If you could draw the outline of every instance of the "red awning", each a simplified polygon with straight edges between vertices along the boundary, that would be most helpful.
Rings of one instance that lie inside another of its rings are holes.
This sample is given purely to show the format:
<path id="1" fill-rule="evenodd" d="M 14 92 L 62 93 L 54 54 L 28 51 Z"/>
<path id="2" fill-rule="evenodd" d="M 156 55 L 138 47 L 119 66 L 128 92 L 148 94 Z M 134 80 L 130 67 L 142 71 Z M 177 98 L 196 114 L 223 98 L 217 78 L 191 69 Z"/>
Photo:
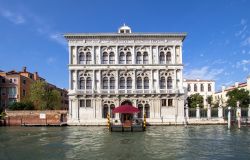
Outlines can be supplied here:
<path id="1" fill-rule="evenodd" d="M 127 105 L 122 105 L 118 107 L 117 106 L 114 110 L 113 108 L 113 113 L 138 113 L 140 110 L 137 108 L 133 106 L 129 105 L 125 104 Z"/>

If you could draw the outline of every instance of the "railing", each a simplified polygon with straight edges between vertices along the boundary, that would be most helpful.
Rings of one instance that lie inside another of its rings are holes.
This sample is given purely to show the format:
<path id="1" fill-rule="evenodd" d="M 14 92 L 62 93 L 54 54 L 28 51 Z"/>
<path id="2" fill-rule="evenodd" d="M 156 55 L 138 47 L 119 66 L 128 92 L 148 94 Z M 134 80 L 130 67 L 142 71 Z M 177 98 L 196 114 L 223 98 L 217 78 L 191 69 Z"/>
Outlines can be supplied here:
<path id="1" fill-rule="evenodd" d="M 207 109 L 202 108 L 201 110 L 200 108 L 200 117 L 203 118 L 207 118 Z"/>
<path id="2" fill-rule="evenodd" d="M 215 117 L 213 118 L 218 117 L 218 108 L 211 108 L 211 117 Z"/>
<path id="3" fill-rule="evenodd" d="M 8 94 L 8 98 L 17 98 L 17 94 Z"/>
<path id="4" fill-rule="evenodd" d="M 194 108 L 190 108 L 188 113 L 190 114 L 188 115 L 191 119 L 192 118 L 196 117 L 196 109 Z"/>

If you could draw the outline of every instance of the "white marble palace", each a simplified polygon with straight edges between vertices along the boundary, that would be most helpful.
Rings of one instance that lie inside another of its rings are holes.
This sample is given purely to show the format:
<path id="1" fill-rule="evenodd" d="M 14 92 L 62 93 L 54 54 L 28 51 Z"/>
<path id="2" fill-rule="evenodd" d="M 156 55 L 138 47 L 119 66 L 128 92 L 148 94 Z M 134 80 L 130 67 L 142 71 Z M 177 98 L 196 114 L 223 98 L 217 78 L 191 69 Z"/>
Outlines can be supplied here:
<path id="1" fill-rule="evenodd" d="M 136 115 L 138 118 L 143 117 L 145 113 L 148 124 L 162 124 L 171 123 L 184 124 L 184 99 L 183 78 L 182 49 L 182 43 L 186 37 L 186 33 L 134 33 L 129 26 L 124 25 L 118 29 L 118 33 L 68 33 L 63 36 L 68 40 L 69 52 L 69 110 L 68 125 L 107 125 L 107 114 L 110 113 L 111 117 L 119 119 L 120 114 L 112 114 L 112 109 L 120 105 L 127 103 L 139 108 L 141 112 Z"/>

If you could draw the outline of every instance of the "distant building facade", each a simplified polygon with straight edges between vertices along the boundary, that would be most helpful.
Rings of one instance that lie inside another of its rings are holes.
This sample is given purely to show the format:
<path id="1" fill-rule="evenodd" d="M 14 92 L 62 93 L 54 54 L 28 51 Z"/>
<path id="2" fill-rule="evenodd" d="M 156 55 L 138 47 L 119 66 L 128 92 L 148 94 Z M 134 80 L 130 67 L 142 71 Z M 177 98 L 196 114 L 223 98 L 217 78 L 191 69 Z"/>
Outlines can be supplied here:
<path id="1" fill-rule="evenodd" d="M 233 90 L 237 88 L 238 89 L 244 89 L 250 91 L 250 77 L 249 75 L 246 82 L 240 82 L 242 83 L 237 82 L 232 86 L 227 87 L 223 86 L 222 87 L 221 91 L 215 92 L 213 95 L 213 99 L 214 103 L 216 103 L 223 107 L 226 107 L 226 102 L 228 99 L 228 97 L 226 95 L 228 92 Z"/>
<path id="2" fill-rule="evenodd" d="M 8 72 L 1 71 L 0 74 L 0 107 L 4 109 L 8 107 L 11 103 L 15 102 L 19 102 L 25 99 L 29 95 L 30 89 L 32 83 L 38 80 L 45 81 L 45 79 L 41 78 L 36 71 L 35 73 L 28 72 L 26 67 L 23 67 L 23 70 L 18 72 L 13 70 Z M 68 107 L 68 103 L 67 90 L 65 89 L 61 89 L 53 85 L 48 83 L 50 87 L 55 89 L 59 91 L 61 95 L 62 99 L 61 101 L 62 109 L 67 109 Z"/>
<path id="3" fill-rule="evenodd" d="M 139 108 L 140 112 L 137 116 L 140 118 L 145 114 L 149 123 L 156 124 L 164 122 L 183 123 L 184 119 L 184 94 L 182 72 L 183 72 L 182 55 L 182 43 L 186 36 L 186 33 L 133 33 L 130 27 L 126 26 L 122 26 L 117 33 L 78 33 L 73 34 L 69 33 L 64 35 L 68 41 L 69 51 L 69 110 L 68 125 L 103 125 L 107 122 L 106 118 L 108 113 L 114 118 L 119 118 L 119 114 L 113 114 L 111 110 L 120 105 L 127 103 Z"/>
<path id="4" fill-rule="evenodd" d="M 208 104 L 207 101 L 207 97 L 209 96 L 213 96 L 213 95 L 215 92 L 215 81 L 213 80 L 202 80 L 198 79 L 194 80 L 188 79 L 184 79 L 183 82 L 183 84 L 187 94 L 187 97 L 194 94 L 200 94 L 203 98 L 203 102 L 204 108 L 206 108 Z"/>

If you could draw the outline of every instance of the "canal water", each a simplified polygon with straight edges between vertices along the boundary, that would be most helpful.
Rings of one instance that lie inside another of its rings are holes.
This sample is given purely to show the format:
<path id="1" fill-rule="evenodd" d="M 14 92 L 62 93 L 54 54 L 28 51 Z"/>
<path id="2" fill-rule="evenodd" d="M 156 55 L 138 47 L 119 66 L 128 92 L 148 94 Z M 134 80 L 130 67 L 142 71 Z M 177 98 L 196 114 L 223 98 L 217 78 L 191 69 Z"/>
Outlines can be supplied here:
<path id="1" fill-rule="evenodd" d="M 226 126 L 189 126 L 186 128 L 182 126 L 154 126 L 148 127 L 146 132 L 123 133 L 119 132 L 113 133 L 109 132 L 106 127 L 84 127 L 79 126 L 75 127 L 0 127 L 0 159 L 3 160 L 59 160 L 67 159 L 82 160 L 102 159 L 117 160 L 128 160 L 133 159 L 137 160 L 170 159 L 182 159 L 186 160 L 205 159 L 223 159 L 227 160 L 232 159 L 250 159 L 250 127 L 244 127 L 241 129 L 233 128 L 229 131 Z"/>

